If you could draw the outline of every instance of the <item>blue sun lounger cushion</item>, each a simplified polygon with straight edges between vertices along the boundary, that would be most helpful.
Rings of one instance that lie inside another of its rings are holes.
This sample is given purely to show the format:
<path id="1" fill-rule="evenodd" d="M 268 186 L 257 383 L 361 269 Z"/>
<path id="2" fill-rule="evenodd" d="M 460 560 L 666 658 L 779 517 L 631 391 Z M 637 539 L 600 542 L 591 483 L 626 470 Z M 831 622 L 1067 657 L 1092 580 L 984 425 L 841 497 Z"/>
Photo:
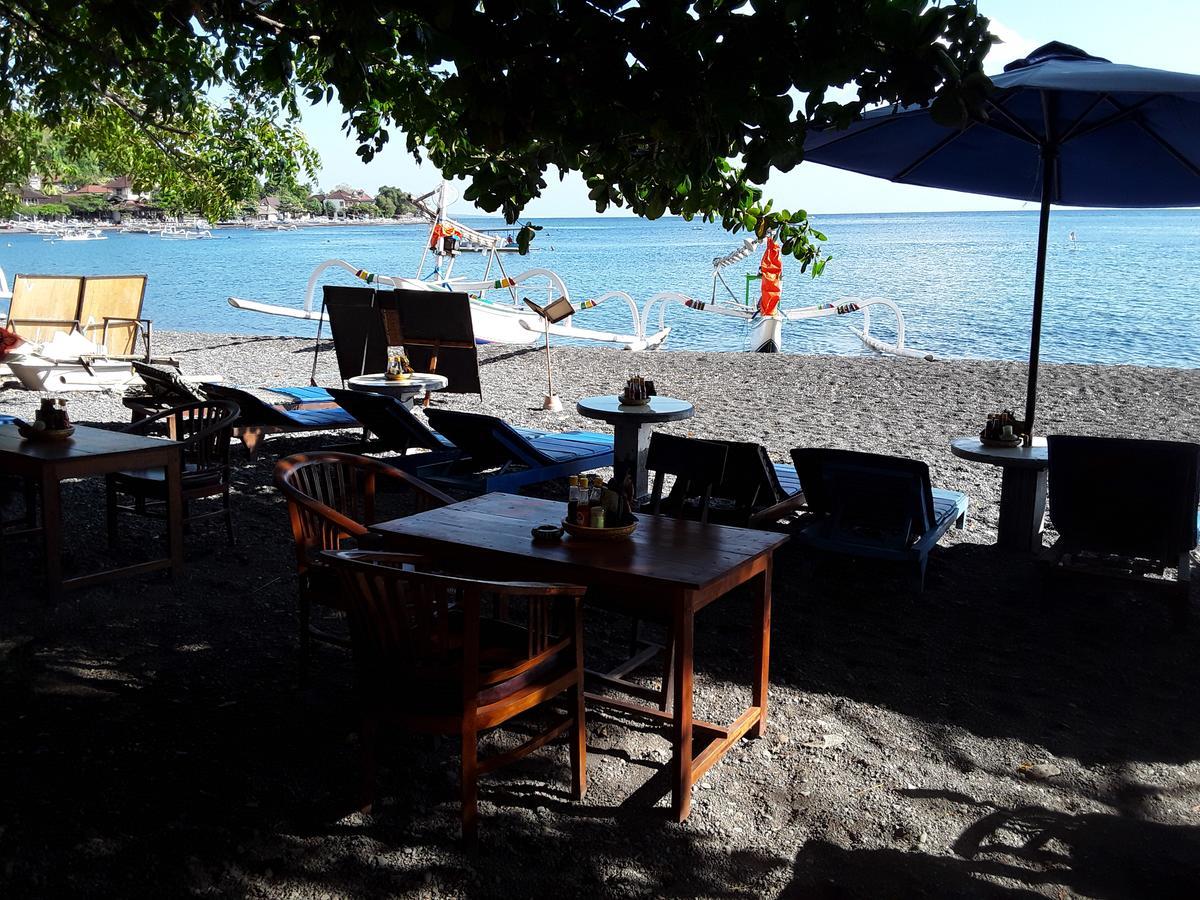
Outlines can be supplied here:
<path id="1" fill-rule="evenodd" d="M 425 411 L 430 423 L 440 436 L 464 453 L 464 458 L 440 473 L 421 471 L 421 476 L 437 483 L 482 492 L 510 491 L 526 485 L 538 483 L 611 465 L 613 458 L 612 436 L 578 431 L 558 433 L 521 430 L 494 416 L 441 409 L 430 409 Z"/>
<path id="2" fill-rule="evenodd" d="M 791 452 L 810 516 L 797 535 L 798 542 L 811 548 L 855 556 L 916 563 L 918 590 L 922 590 L 929 551 L 951 526 L 964 527 L 969 498 L 963 493 L 931 488 L 928 468 L 923 462 L 897 457 L 833 449 L 799 448 Z"/>
<path id="3" fill-rule="evenodd" d="M 296 386 L 294 387 L 270 387 L 265 389 L 273 393 L 281 394 L 298 403 L 330 403 L 335 402 L 329 391 L 322 387 L 310 386 Z"/>

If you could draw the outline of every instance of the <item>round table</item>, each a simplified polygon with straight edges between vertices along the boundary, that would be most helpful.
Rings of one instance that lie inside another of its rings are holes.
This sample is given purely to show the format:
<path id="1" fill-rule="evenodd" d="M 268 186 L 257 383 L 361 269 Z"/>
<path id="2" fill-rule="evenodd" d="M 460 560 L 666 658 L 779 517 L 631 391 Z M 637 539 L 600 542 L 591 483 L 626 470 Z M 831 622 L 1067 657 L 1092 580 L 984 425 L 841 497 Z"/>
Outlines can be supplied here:
<path id="1" fill-rule="evenodd" d="M 1040 549 L 1047 494 L 1048 452 L 1046 438 L 1034 437 L 1032 446 L 1002 447 L 985 446 L 978 437 L 959 437 L 951 441 L 951 452 L 956 456 L 967 460 L 1002 467 L 1000 514 L 998 528 L 997 546 L 1007 550 L 1028 552 Z"/>
<path id="2" fill-rule="evenodd" d="M 411 373 L 407 379 L 397 381 L 387 379 L 384 373 L 374 373 L 351 377 L 347 382 L 350 389 L 357 391 L 377 393 L 395 397 L 410 406 L 418 395 L 443 389 L 448 385 L 448 379 L 444 376 L 426 373 Z"/>
<path id="3" fill-rule="evenodd" d="M 648 495 L 649 482 L 646 465 L 652 424 L 688 419 L 694 415 L 694 405 L 685 401 L 663 396 L 652 397 L 648 404 L 640 406 L 623 405 L 617 396 L 609 395 L 584 398 L 578 401 L 576 409 L 580 415 L 612 424 L 614 431 L 614 467 L 626 467 L 633 475 L 635 495 L 639 499 Z"/>

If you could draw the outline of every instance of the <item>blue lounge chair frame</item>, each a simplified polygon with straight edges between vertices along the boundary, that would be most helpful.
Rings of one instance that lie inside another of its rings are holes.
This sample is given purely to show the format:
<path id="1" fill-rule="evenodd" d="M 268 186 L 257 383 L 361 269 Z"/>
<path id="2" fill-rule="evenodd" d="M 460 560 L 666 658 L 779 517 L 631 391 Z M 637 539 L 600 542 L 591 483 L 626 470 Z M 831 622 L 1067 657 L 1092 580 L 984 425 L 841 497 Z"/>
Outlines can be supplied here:
<path id="1" fill-rule="evenodd" d="M 362 428 L 361 424 L 341 407 L 334 405 L 288 409 L 265 402 L 248 391 L 227 385 L 205 382 L 201 386 L 205 394 L 211 398 L 230 400 L 238 404 L 242 414 L 234 432 L 244 445 L 249 457 L 255 457 L 260 443 L 267 434 L 326 431 Z M 363 442 L 356 442 L 349 446 L 361 448 Z"/>
<path id="2" fill-rule="evenodd" d="M 915 460 L 853 451 L 799 447 L 791 452 L 810 516 L 797 535 L 798 542 L 813 549 L 867 558 L 914 564 L 916 593 L 922 593 L 929 552 L 951 527 L 964 528 L 969 504 L 966 494 L 931 487 L 928 465 Z"/>
<path id="3" fill-rule="evenodd" d="M 1191 553 L 1197 546 L 1200 497 L 1200 447 L 1197 443 L 1134 439 L 1052 435 L 1047 438 L 1050 517 L 1060 538 L 1042 553 L 1041 560 L 1054 567 L 1147 583 L 1131 564 L 1128 576 L 1110 566 L 1088 561 L 1086 554 L 1150 561 L 1157 569 L 1176 568 L 1177 580 L 1154 582 L 1172 588 L 1175 616 L 1182 621 L 1190 603 Z"/>

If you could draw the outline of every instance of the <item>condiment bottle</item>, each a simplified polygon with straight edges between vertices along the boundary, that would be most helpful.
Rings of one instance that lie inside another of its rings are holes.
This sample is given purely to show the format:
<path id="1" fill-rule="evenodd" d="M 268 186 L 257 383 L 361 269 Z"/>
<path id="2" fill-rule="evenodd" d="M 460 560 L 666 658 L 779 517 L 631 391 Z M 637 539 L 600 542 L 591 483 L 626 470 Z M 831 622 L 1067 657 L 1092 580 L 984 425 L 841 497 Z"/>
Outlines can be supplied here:
<path id="1" fill-rule="evenodd" d="M 567 513 L 566 520 L 572 523 L 576 522 L 577 514 L 577 510 L 579 503 L 579 481 L 578 476 L 573 475 L 568 477 L 568 494 Z"/>

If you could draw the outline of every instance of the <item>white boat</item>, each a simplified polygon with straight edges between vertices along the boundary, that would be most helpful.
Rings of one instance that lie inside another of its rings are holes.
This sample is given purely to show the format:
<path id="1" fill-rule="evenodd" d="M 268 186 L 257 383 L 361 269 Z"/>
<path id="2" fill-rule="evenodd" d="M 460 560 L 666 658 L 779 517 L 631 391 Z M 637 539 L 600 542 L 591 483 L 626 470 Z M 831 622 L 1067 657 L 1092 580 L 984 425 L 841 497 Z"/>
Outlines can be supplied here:
<path id="1" fill-rule="evenodd" d="M 881 354 L 930 360 L 935 358 L 930 352 L 906 346 L 905 319 L 898 305 L 890 299 L 881 297 L 841 297 L 835 301 L 802 307 L 786 308 L 778 303 L 765 302 L 763 296 L 755 303 L 750 296 L 750 282 L 762 279 L 768 265 L 769 243 L 758 275 L 746 275 L 746 294 L 740 299 L 728 285 L 722 273 L 724 269 L 749 257 L 764 241 L 747 238 L 737 250 L 713 260 L 711 299 L 703 301 L 679 292 L 667 291 L 656 294 L 647 301 L 641 313 L 643 327 L 648 325 L 657 310 L 659 328 L 664 327 L 666 309 L 674 303 L 698 312 L 737 318 L 749 324 L 746 349 L 756 352 L 783 352 L 783 331 L 785 322 L 862 313 L 862 327 L 847 326 L 865 346 Z M 880 307 L 891 311 L 896 320 L 896 337 L 893 344 L 870 334 L 871 307 Z M 776 245 L 773 263 L 774 283 L 781 288 L 782 272 Z M 718 281 L 724 288 L 727 296 L 718 295 Z"/>
<path id="2" fill-rule="evenodd" d="M 229 304 L 243 310 L 319 322 L 328 320 L 315 302 L 315 290 L 325 270 L 340 267 L 366 283 L 406 289 L 465 292 L 469 295 L 475 337 L 478 343 L 531 344 L 546 333 L 546 323 L 516 295 L 518 285 L 539 286 L 545 303 L 560 298 L 571 299 L 562 278 L 549 269 L 535 268 L 509 277 L 494 247 L 503 243 L 500 237 L 470 228 L 445 216 L 445 184 L 413 201 L 431 223 L 430 236 L 418 266 L 418 276 L 432 253 L 436 263 L 428 278 L 377 275 L 337 258 L 323 261 L 311 273 L 301 308 L 278 306 L 230 296 Z M 584 300 L 578 310 L 592 309 L 608 299 L 623 299 L 628 307 L 632 326 L 629 332 L 613 332 L 575 327 L 573 316 L 548 326 L 549 334 L 589 342 L 616 344 L 626 350 L 658 349 L 671 331 L 665 326 L 647 335 L 635 301 L 625 292 L 613 291 L 593 300 Z M 483 279 L 471 280 L 451 276 L 459 244 L 464 239 L 489 248 Z M 439 197 L 436 210 L 424 203 L 435 194 Z M 493 264 L 498 268 L 501 278 L 492 277 Z M 499 300 L 488 294 L 502 291 Z"/>
<path id="3" fill-rule="evenodd" d="M 25 342 L 9 352 L 3 361 L 27 390 L 55 392 L 74 391 L 118 390 L 133 382 L 137 377 L 128 361 L 108 359 L 103 348 L 90 341 L 76 330 L 70 334 L 57 333 L 52 340 L 42 344 Z"/>
<path id="4" fill-rule="evenodd" d="M 182 228 L 178 226 L 167 226 L 159 232 L 160 239 L 171 240 L 186 240 L 209 239 L 213 237 L 211 231 L 207 229 L 193 228 Z"/>
<path id="5" fill-rule="evenodd" d="M 42 241 L 51 242 L 76 242 L 106 240 L 107 236 L 98 228 L 75 227 L 62 229 L 44 237 Z"/>

